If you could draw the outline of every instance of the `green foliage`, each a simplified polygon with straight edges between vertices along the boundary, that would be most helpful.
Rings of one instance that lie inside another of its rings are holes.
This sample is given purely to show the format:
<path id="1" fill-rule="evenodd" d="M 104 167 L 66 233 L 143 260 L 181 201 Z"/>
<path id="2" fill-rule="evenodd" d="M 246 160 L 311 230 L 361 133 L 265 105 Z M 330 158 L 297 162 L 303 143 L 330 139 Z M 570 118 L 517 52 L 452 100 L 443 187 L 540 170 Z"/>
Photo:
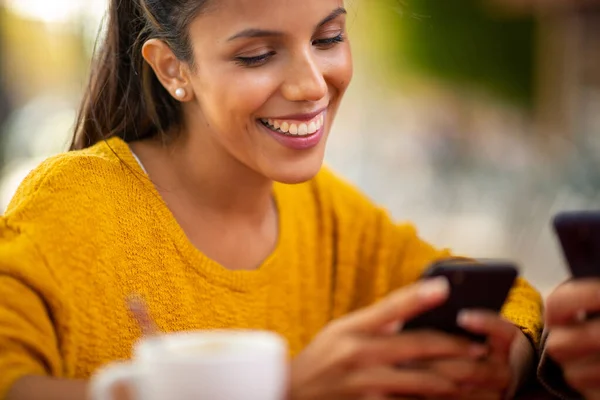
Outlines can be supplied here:
<path id="1" fill-rule="evenodd" d="M 478 87 L 504 99 L 528 107 L 533 103 L 534 79 L 534 57 L 535 21 L 532 16 L 512 17 L 495 15 L 483 6 L 480 0 L 386 0 L 390 2 L 389 13 L 398 12 L 395 24 L 391 24 L 391 33 L 399 40 L 394 46 L 396 62 L 420 72 L 458 84 Z"/>

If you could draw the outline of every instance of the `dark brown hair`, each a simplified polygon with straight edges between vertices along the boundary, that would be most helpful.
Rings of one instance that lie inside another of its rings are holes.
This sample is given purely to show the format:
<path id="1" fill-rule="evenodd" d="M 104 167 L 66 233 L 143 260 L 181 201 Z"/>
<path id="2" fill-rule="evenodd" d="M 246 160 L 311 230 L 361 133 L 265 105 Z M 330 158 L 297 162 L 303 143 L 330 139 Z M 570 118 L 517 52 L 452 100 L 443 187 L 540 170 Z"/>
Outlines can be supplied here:
<path id="1" fill-rule="evenodd" d="M 206 7 L 209 0 L 110 0 L 105 36 L 101 40 L 99 50 L 94 57 L 90 78 L 78 114 L 70 150 L 84 149 L 110 137 L 117 136 L 127 141 L 163 134 L 180 124 L 180 105 L 163 87 L 150 67 L 141 56 L 142 47 L 147 40 L 154 38 L 162 40 L 168 44 L 178 59 L 193 65 L 193 56 L 188 33 L 190 22 Z"/>

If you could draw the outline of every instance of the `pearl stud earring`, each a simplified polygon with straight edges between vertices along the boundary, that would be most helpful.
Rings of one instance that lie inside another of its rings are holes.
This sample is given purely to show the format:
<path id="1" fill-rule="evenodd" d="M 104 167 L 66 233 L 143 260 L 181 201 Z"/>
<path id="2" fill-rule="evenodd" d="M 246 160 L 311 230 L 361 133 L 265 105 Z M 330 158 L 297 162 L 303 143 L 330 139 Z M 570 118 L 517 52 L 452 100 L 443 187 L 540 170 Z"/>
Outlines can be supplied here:
<path id="1" fill-rule="evenodd" d="M 182 99 L 186 96 L 186 92 L 185 89 L 181 88 L 177 88 L 175 92 L 175 96 L 180 99 Z"/>

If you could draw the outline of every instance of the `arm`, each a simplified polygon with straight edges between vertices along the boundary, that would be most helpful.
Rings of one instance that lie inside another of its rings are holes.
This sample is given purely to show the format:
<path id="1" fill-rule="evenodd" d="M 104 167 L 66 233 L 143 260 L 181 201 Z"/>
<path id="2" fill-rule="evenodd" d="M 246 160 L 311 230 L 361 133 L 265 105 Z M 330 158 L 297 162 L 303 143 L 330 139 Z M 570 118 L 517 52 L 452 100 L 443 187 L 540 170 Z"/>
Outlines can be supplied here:
<path id="1" fill-rule="evenodd" d="M 317 180 L 319 200 L 322 209 L 331 211 L 336 243 L 336 263 L 344 266 L 343 273 L 334 273 L 335 316 L 340 316 L 357 309 L 363 308 L 385 297 L 388 293 L 416 282 L 424 271 L 432 262 L 447 258 L 453 257 L 450 251 L 437 249 L 419 237 L 414 227 L 410 224 L 396 224 L 386 211 L 374 205 L 369 199 L 353 186 L 341 180 L 325 169 L 320 174 Z M 511 365 L 519 383 L 527 376 L 532 368 L 535 348 L 539 342 L 542 325 L 542 303 L 540 294 L 524 280 L 518 279 L 501 314 L 522 332 L 516 341 L 511 356 Z M 325 213 L 326 218 L 331 214 Z"/>
<path id="2" fill-rule="evenodd" d="M 533 375 L 536 358 L 536 349 L 539 344 L 543 322 L 542 317 L 542 300 L 540 294 L 527 282 L 523 279 L 518 279 L 509 296 L 502 311 L 502 316 L 519 329 L 510 348 L 509 363 L 513 378 L 508 393 L 514 393 Z M 404 232 L 406 244 L 402 261 L 398 267 L 398 271 L 409 269 L 403 275 L 401 271 L 398 275 L 408 276 L 412 279 L 417 280 L 424 270 L 433 262 L 450 256 L 450 252 L 437 250 L 418 237 L 416 232 L 413 228 L 408 236 Z M 406 232 L 408 228 L 402 226 L 397 228 Z M 404 284 L 409 284 L 410 282 L 398 282 Z"/>
<path id="3" fill-rule="evenodd" d="M 12 387 L 8 393 L 7 400 L 87 400 L 87 383 L 83 381 L 67 380 L 62 380 L 41 376 L 25 376 L 17 381 Z"/>
<path id="4" fill-rule="evenodd" d="M 88 383 L 81 380 L 63 380 L 54 378 L 38 376 L 27 376 L 18 380 L 13 386 L 9 392 L 6 400 L 91 400 L 88 390 Z M 113 400 L 127 400 L 132 398 L 126 387 L 115 387 Z"/>
<path id="5" fill-rule="evenodd" d="M 30 400 L 45 399 L 84 400 L 85 385 L 80 382 L 59 381 L 50 377 L 61 375 L 61 362 L 52 325 L 49 319 L 42 301 L 29 289 L 23 283 L 12 278 L 0 275 L 0 292 L 7 294 L 0 299 L 0 371 L 0 398 L 5 398 L 1 393 L 7 393 L 6 398 L 10 400 Z"/>
<path id="6" fill-rule="evenodd" d="M 370 240 L 364 240 L 362 249 L 368 248 L 370 252 L 365 252 L 368 258 L 364 259 L 360 265 L 369 266 L 359 270 L 360 274 L 357 281 L 361 282 L 358 293 L 360 295 L 375 293 L 379 294 L 412 284 L 419 279 L 423 272 L 433 262 L 453 257 L 450 251 L 437 249 L 420 238 L 412 224 L 395 224 L 385 212 L 378 211 L 369 230 L 374 237 Z M 534 371 L 536 349 L 539 342 L 542 325 L 542 302 L 540 294 L 524 280 L 520 278 L 513 288 L 502 311 L 502 316 L 512 324 L 508 340 L 512 345 L 506 355 L 510 357 L 508 362 L 513 379 L 508 389 L 516 392 Z M 372 295 L 368 298 L 373 301 Z"/>
<path id="7" fill-rule="evenodd" d="M 509 363 L 513 379 L 508 390 L 517 391 L 534 372 L 536 349 L 539 342 L 542 326 L 542 299 L 538 292 L 527 282 L 523 279 L 518 279 L 512 290 L 502 311 L 502 316 L 520 330 L 514 335 L 508 336 L 512 342 L 509 355 Z M 388 273 L 391 286 L 389 290 L 411 284 L 419 279 L 423 272 L 433 262 L 453 257 L 450 251 L 437 249 L 420 238 L 412 225 L 408 224 L 396 225 L 385 214 L 381 213 L 379 226 L 385 240 L 378 240 L 379 246 L 388 246 L 393 249 L 398 249 L 395 255 L 386 263 L 391 266 Z M 376 251 L 383 253 L 388 250 L 384 248 Z"/>
<path id="8" fill-rule="evenodd" d="M 54 323 L 65 318 L 68 308 L 61 302 L 60 289 L 36 248 L 22 231 L 9 225 L 5 218 L 0 218 L 0 294 L 0 370 L 0 399 L 6 398 L 10 392 L 10 399 L 41 399 L 52 398 L 54 383 L 42 384 L 38 387 L 38 382 L 51 382 L 47 377 L 61 378 L 65 372 L 60 348 L 65 337 L 56 332 Z M 65 398 L 62 391 L 58 389 L 56 398 Z"/>

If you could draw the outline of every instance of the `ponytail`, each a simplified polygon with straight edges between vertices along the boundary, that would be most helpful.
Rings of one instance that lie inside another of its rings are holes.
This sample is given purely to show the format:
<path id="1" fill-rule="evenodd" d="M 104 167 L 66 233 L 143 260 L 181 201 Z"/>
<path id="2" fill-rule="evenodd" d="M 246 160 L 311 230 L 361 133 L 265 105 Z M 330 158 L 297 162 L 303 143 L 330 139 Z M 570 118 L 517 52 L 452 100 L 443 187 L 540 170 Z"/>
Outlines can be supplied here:
<path id="1" fill-rule="evenodd" d="M 116 136 L 128 142 L 153 136 L 157 134 L 163 134 L 180 124 L 180 106 L 163 87 L 150 67 L 142 57 L 142 48 L 145 42 L 152 38 L 163 39 L 171 48 L 177 57 L 185 61 L 193 62 L 187 34 L 188 26 L 192 19 L 206 2 L 195 0 L 110 0 L 106 33 L 100 47 L 93 60 L 90 78 L 77 116 L 74 133 L 70 149 L 75 150 L 87 148 L 105 139 Z"/>

